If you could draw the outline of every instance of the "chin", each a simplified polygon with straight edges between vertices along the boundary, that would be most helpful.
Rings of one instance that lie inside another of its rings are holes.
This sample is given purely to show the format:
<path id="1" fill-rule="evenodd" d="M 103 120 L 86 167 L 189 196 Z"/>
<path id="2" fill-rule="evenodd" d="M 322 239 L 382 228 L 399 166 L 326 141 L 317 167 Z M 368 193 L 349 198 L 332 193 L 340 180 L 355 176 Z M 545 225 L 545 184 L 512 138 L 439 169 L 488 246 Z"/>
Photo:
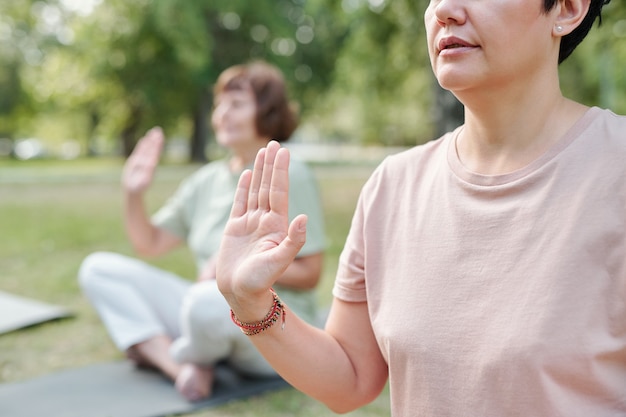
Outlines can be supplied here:
<path id="1" fill-rule="evenodd" d="M 470 81 L 465 74 L 453 73 L 455 72 L 447 71 L 445 72 L 441 72 L 437 74 L 436 78 L 440 86 L 444 89 L 449 91 L 453 93 L 456 91 L 464 90 L 470 86 Z"/>
<path id="2" fill-rule="evenodd" d="M 216 140 L 217 144 L 221 146 L 226 148 L 230 148 L 242 142 L 238 137 L 235 137 L 231 135 L 216 135 Z"/>
<path id="3" fill-rule="evenodd" d="M 441 88 L 448 91 L 453 92 L 461 87 L 459 83 L 454 81 L 455 80 L 449 81 L 445 80 L 439 80 L 438 82 Z"/>

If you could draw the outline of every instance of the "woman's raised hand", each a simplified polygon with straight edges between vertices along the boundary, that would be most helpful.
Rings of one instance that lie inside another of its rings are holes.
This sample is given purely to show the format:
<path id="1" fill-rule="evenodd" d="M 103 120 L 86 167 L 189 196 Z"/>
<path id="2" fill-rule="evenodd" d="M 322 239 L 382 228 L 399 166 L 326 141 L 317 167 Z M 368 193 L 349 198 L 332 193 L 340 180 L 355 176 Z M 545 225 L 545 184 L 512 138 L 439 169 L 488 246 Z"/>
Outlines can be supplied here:
<path id="1" fill-rule="evenodd" d="M 164 143 L 164 135 L 162 129 L 158 127 L 154 127 L 147 132 L 146 135 L 139 140 L 132 153 L 128 158 L 124 166 L 122 177 L 122 185 L 124 190 L 132 194 L 141 194 L 151 185 L 157 165 L 158 165 Z"/>
<path id="2" fill-rule="evenodd" d="M 217 280 L 219 288 L 238 315 L 242 320 L 248 311 L 250 315 L 267 307 L 268 290 L 293 260 L 305 242 L 306 236 L 306 215 L 299 215 L 289 224 L 288 210 L 289 166 L 289 152 L 273 140 L 265 148 L 260 150 L 256 156 L 253 171 L 245 171 L 240 177 L 229 220 L 225 229 L 217 259 Z M 258 310 L 254 305 L 259 302 Z"/>

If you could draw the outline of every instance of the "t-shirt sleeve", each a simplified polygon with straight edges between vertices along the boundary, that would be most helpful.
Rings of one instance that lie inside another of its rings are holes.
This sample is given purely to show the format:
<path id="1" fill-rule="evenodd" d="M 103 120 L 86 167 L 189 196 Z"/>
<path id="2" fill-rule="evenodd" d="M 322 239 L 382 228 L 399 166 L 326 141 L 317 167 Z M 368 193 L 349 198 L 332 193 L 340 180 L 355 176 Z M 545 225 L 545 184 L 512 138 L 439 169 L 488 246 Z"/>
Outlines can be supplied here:
<path id="1" fill-rule="evenodd" d="M 346 241 L 339 258 L 339 263 L 333 289 L 333 295 L 340 300 L 351 302 L 362 302 L 367 301 L 366 282 L 367 274 L 366 267 L 367 263 L 366 254 L 366 236 L 371 239 L 373 235 L 370 228 L 377 225 L 376 219 L 370 219 L 372 206 L 378 202 L 380 187 L 384 188 L 385 168 L 389 163 L 388 157 L 376 168 L 361 190 Z M 369 251 L 370 261 L 383 254 L 372 255 Z"/>
<path id="2" fill-rule="evenodd" d="M 312 171 L 304 162 L 292 161 L 290 168 L 290 185 L 289 208 L 289 216 L 291 220 L 299 214 L 306 214 L 308 218 L 306 242 L 297 256 L 303 256 L 310 255 L 321 252 L 325 249 L 326 240 L 322 206 L 317 183 Z"/>
<path id="3" fill-rule="evenodd" d="M 367 300 L 365 280 L 364 236 L 363 235 L 364 214 L 363 205 L 363 192 L 362 192 L 357 204 L 345 245 L 341 253 L 336 277 L 333 289 L 333 295 L 340 300 L 351 302 L 362 302 Z"/>
<path id="4" fill-rule="evenodd" d="M 196 205 L 192 202 L 195 198 L 194 190 L 196 181 L 194 181 L 195 176 L 192 175 L 181 182 L 180 186 L 161 208 L 152 216 L 151 220 L 154 226 L 161 228 L 186 241 L 190 231 L 190 216 L 191 218 L 190 208 Z"/>

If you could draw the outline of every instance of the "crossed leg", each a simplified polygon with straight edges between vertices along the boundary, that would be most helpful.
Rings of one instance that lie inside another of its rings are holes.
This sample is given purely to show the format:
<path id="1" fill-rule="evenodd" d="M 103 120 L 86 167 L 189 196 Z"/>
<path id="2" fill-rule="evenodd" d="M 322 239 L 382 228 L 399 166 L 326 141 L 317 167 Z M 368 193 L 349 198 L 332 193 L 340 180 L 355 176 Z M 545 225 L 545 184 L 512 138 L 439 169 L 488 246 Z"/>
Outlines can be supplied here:
<path id="1" fill-rule="evenodd" d="M 190 363 L 180 364 L 172 359 L 169 352 L 172 342 L 171 338 L 164 335 L 159 335 L 129 347 L 126 351 L 126 356 L 138 366 L 157 369 L 174 382 L 177 389 L 182 396 L 188 400 L 193 401 L 197 401 L 208 397 L 211 393 L 213 378 L 213 369 L 209 367 L 197 365 Z"/>

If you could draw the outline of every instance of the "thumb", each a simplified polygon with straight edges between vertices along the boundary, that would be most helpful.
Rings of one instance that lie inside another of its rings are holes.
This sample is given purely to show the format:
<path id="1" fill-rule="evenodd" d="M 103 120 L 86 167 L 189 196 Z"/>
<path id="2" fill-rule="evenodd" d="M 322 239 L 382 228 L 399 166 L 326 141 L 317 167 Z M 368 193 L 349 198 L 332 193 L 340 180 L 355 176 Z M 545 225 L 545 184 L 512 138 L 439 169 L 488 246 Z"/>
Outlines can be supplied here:
<path id="1" fill-rule="evenodd" d="M 288 257 L 292 259 L 295 258 L 298 253 L 305 243 L 306 241 L 306 226 L 308 219 L 306 215 L 302 214 L 294 218 L 289 226 L 287 237 L 280 244 L 281 252 L 286 259 Z"/>

